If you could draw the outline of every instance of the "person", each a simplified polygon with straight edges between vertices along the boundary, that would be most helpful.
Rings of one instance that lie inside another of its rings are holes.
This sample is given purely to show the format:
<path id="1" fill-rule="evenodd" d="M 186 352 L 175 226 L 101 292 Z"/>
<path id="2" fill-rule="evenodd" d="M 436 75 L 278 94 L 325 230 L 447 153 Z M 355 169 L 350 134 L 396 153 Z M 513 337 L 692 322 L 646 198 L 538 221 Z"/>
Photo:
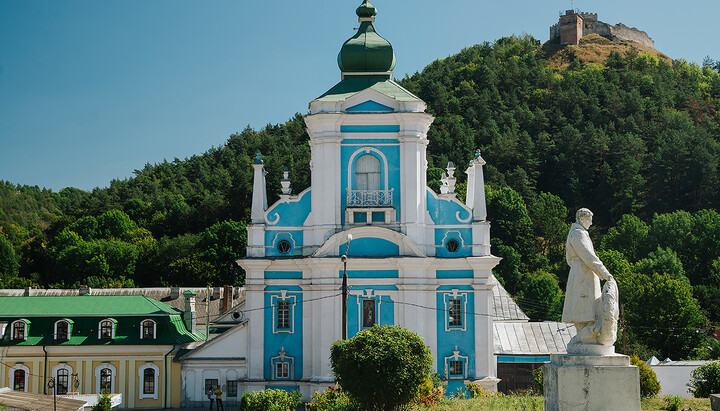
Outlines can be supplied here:
<path id="1" fill-rule="evenodd" d="M 216 397 L 214 388 L 212 387 L 214 386 L 210 386 L 207 396 L 210 401 L 210 408 L 208 409 L 212 410 L 214 402 Z"/>
<path id="2" fill-rule="evenodd" d="M 215 393 L 216 401 L 216 410 L 220 410 L 221 409 L 224 411 L 224 409 L 222 401 L 222 395 L 223 391 L 221 386 L 219 385 L 218 385 L 214 393 Z"/>
<path id="3" fill-rule="evenodd" d="M 600 280 L 613 280 L 613 277 L 595 253 L 588 231 L 587 231 L 592 224 L 593 213 L 588 208 L 580 208 L 576 214 L 576 222 L 572 224 L 566 243 L 566 260 L 570 267 L 561 321 L 574 324 L 578 334 L 568 343 L 568 353 L 572 344 L 597 344 L 596 315 L 596 303 L 601 296 Z"/>

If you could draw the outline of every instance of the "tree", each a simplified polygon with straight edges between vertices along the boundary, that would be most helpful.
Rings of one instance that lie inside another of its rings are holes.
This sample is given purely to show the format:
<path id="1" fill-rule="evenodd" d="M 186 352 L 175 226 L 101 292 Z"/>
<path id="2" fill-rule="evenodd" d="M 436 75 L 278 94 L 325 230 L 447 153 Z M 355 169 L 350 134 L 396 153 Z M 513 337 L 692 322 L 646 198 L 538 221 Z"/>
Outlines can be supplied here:
<path id="1" fill-rule="evenodd" d="M 17 275 L 17 270 L 19 265 L 16 259 L 15 252 L 13 246 L 7 239 L 2 231 L 0 229 L 0 279 L 8 279 Z"/>
<path id="2" fill-rule="evenodd" d="M 649 228 L 640 218 L 630 214 L 624 214 L 615 227 L 610 228 L 606 234 L 602 238 L 600 248 L 605 250 L 612 249 L 620 252 L 628 259 L 633 262 L 638 261 L 645 253 L 644 249 L 647 245 Z"/>
<path id="3" fill-rule="evenodd" d="M 418 335 L 400 327 L 384 325 L 370 328 L 362 331 L 349 340 L 336 341 L 331 347 L 331 365 L 338 382 L 363 409 L 381 411 L 397 409 L 407 404 L 417 396 L 420 386 L 430 372 L 433 359 L 429 349 Z"/>
<path id="4" fill-rule="evenodd" d="M 689 389 L 696 398 L 707 398 L 712 394 L 720 392 L 720 361 L 714 361 L 703 365 L 702 365 L 692 371 L 690 382 L 688 383 Z"/>

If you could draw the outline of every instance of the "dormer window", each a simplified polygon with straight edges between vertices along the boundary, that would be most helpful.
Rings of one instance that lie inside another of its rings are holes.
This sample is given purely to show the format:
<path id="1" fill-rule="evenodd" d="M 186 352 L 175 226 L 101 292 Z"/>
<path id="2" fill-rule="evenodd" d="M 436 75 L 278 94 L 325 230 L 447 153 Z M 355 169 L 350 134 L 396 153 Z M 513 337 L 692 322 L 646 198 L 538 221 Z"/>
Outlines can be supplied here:
<path id="1" fill-rule="evenodd" d="M 140 339 L 156 339 L 156 322 L 148 319 L 141 322 L 141 330 Z"/>
<path id="2" fill-rule="evenodd" d="M 103 340 L 110 340 L 114 339 L 117 322 L 115 319 L 106 319 L 102 320 L 99 324 L 98 333 L 98 339 Z"/>
<path id="3" fill-rule="evenodd" d="M 56 322 L 54 326 L 54 339 L 57 340 L 64 341 L 68 340 L 72 334 L 72 329 L 73 321 L 68 319 L 63 319 Z"/>
<path id="4" fill-rule="evenodd" d="M 23 341 L 27 339 L 27 337 L 30 321 L 28 320 L 22 319 L 16 321 L 12 323 L 12 329 L 11 331 L 12 335 L 12 339 L 15 340 Z"/>

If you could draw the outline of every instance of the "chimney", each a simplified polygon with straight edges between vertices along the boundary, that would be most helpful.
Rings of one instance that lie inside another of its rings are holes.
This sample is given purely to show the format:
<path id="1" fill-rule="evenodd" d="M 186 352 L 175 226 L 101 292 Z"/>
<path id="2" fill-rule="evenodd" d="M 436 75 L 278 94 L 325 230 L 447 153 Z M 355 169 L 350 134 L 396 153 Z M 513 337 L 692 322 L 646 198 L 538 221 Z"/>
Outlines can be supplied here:
<path id="1" fill-rule="evenodd" d="M 173 300 L 174 300 L 180 297 L 180 287 L 171 287 L 170 294 L 170 299 Z"/>
<path id="2" fill-rule="evenodd" d="M 91 288 L 86 285 L 81 285 L 79 289 L 78 288 L 79 295 L 91 295 Z"/>
<path id="3" fill-rule="evenodd" d="M 185 309 L 183 314 L 183 318 L 186 328 L 192 333 L 196 332 L 196 318 L 195 301 L 195 297 L 197 293 L 191 290 L 187 290 L 182 294 L 185 298 Z"/>
<path id="4" fill-rule="evenodd" d="M 31 287 L 26 287 L 24 291 L 24 296 L 31 296 L 32 294 L 33 287 L 29 286 Z"/>

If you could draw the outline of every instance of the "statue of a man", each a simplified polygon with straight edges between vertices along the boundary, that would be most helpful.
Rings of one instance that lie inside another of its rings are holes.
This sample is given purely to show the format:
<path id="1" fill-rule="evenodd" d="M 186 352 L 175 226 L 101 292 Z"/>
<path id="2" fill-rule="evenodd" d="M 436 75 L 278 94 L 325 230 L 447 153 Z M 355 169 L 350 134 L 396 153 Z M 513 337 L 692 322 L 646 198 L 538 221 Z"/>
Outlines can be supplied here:
<path id="1" fill-rule="evenodd" d="M 567 238 L 566 247 L 566 256 L 567 262 L 570 267 L 562 316 L 562 321 L 575 324 L 577 332 L 568 345 L 568 353 L 580 353 L 585 351 L 578 350 L 578 345 L 593 344 L 611 347 L 615 340 L 615 336 L 617 320 L 617 305 L 618 299 L 617 286 L 612 276 L 597 256 L 587 230 L 592 224 L 592 212 L 585 207 L 576 212 L 576 222 L 572 225 Z M 609 281 L 601 292 L 600 279 Z"/>

